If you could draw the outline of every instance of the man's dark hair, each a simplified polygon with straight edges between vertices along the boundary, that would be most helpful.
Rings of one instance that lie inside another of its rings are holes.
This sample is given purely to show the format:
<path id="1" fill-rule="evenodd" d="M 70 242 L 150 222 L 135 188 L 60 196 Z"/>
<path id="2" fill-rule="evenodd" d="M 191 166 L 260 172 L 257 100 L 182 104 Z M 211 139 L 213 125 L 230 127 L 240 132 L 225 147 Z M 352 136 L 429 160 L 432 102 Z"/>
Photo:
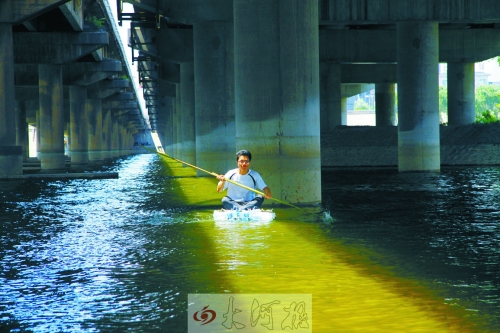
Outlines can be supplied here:
<path id="1" fill-rule="evenodd" d="M 246 150 L 241 150 L 236 153 L 236 161 L 238 161 L 240 156 L 244 156 L 248 157 L 248 160 L 251 161 L 252 157 L 252 155 L 250 151 Z"/>

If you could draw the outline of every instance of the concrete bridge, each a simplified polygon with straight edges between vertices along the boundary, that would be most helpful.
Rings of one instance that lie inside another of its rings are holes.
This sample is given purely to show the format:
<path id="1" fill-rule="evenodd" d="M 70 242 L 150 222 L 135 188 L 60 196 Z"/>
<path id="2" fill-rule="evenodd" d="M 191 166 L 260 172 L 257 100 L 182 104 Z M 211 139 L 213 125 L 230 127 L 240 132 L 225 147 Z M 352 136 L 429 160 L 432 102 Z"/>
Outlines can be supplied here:
<path id="1" fill-rule="evenodd" d="M 117 32 L 117 25 L 111 15 L 111 7 L 106 2 L 90 0 L 1 0 L 0 5 L 0 177 L 15 177 L 23 174 L 23 163 L 28 159 L 28 124 L 36 126 L 39 162 L 44 173 L 66 171 L 65 142 L 70 153 L 71 167 L 85 168 L 90 163 L 97 163 L 105 159 L 129 154 L 133 149 L 134 137 L 150 129 L 147 117 L 143 113 L 139 104 L 138 93 L 132 84 L 132 74 Z"/>
<path id="2" fill-rule="evenodd" d="M 471 124 L 475 120 L 474 99 L 474 63 L 500 54 L 500 2 L 495 0 L 203 0 L 119 0 L 119 8 L 124 3 L 133 4 L 134 11 L 119 11 L 119 20 L 132 20 L 131 44 L 136 51 L 135 58 L 139 64 L 152 127 L 161 134 L 166 151 L 182 159 L 221 172 L 233 166 L 233 154 L 238 149 L 247 148 L 255 154 L 253 168 L 263 170 L 276 195 L 292 202 L 316 202 L 320 200 L 320 133 L 330 133 L 335 127 L 346 123 L 346 98 L 375 86 L 377 127 L 395 125 L 395 83 L 397 83 L 398 123 L 397 164 L 400 171 L 440 171 L 440 149 L 438 99 L 438 66 L 440 62 L 448 64 L 448 117 L 450 126 Z"/>
<path id="3" fill-rule="evenodd" d="M 99 27 L 100 18 L 108 18 L 107 3 L 99 0 L 19 0 L 3 0 L 0 5 L 0 154 L 1 172 L 8 175 L 22 173 L 22 161 L 26 156 L 26 121 L 39 129 L 39 158 L 43 170 L 64 170 L 64 133 L 68 134 L 72 163 L 82 164 L 129 152 L 134 136 L 149 128 L 159 133 L 166 151 L 183 160 L 200 165 L 211 171 L 222 172 L 233 167 L 234 152 L 242 147 L 254 152 L 253 168 L 263 171 L 275 195 L 290 202 L 317 202 L 321 200 L 321 133 L 328 133 L 346 121 L 345 98 L 375 86 L 377 127 L 395 125 L 395 82 L 398 86 L 398 149 L 398 167 L 400 171 L 439 171 L 441 162 L 438 105 L 438 62 L 448 63 L 449 125 L 465 125 L 474 122 L 474 63 L 500 54 L 500 2 L 493 0 L 118 0 L 119 21 L 132 20 L 130 44 L 133 48 L 148 113 L 149 125 L 137 103 L 137 93 L 128 83 L 131 74 L 124 64 L 123 50 L 116 46 L 114 33 L 106 24 L 106 32 Z M 121 11 L 123 3 L 133 4 L 132 12 Z"/>

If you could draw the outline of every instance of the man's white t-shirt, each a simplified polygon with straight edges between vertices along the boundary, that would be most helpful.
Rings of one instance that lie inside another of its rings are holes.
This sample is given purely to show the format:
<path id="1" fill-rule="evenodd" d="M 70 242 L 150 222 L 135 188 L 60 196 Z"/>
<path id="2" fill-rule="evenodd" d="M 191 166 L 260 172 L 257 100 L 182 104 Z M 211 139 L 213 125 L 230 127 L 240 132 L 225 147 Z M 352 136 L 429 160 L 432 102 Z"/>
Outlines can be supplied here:
<path id="1" fill-rule="evenodd" d="M 239 174 L 239 169 L 236 168 L 229 171 L 225 174 L 225 177 L 231 180 L 242 184 L 248 187 L 255 189 L 263 190 L 267 186 L 263 180 L 259 173 L 250 169 L 246 175 Z M 236 201 L 241 202 L 245 202 L 250 201 L 254 199 L 257 194 L 253 192 L 231 183 L 226 181 L 224 185 L 223 190 L 227 189 L 227 196 Z"/>

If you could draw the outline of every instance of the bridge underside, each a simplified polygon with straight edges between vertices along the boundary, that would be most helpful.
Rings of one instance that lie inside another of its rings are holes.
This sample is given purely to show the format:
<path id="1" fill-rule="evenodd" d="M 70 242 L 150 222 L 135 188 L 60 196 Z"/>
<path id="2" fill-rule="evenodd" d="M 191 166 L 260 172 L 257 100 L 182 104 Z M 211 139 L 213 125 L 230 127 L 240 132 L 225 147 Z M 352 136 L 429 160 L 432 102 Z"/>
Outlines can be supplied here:
<path id="1" fill-rule="evenodd" d="M 261 171 L 277 196 L 292 202 L 320 202 L 321 133 L 329 133 L 346 122 L 346 98 L 375 87 L 377 127 L 397 125 L 398 167 L 400 171 L 439 171 L 441 166 L 438 103 L 438 63 L 448 63 L 449 125 L 465 125 L 474 122 L 474 63 L 497 56 L 500 52 L 500 3 L 493 0 L 472 0 L 465 2 L 430 0 L 423 1 L 399 0 L 364 1 L 312 0 L 258 0 L 244 1 L 220 0 L 118 0 L 118 21 L 131 20 L 130 39 L 147 110 L 146 116 L 138 105 L 136 91 L 125 82 L 132 75 L 123 66 L 123 51 L 116 47 L 114 34 L 99 26 L 108 5 L 100 1 L 68 1 L 46 0 L 36 2 L 7 0 L 0 5 L 1 97 L 0 160 L 9 174 L 22 172 L 21 164 L 26 155 L 25 120 L 39 129 L 39 149 L 42 168 L 57 170 L 64 167 L 64 136 L 68 137 L 73 163 L 97 161 L 130 149 L 134 137 L 150 129 L 159 133 L 166 151 L 174 156 L 221 173 L 233 166 L 234 152 L 244 147 L 256 155 L 252 166 Z"/>
<path id="2" fill-rule="evenodd" d="M 25 0 L 5 0 L 0 2 L 0 177 L 15 177 L 23 174 L 23 164 L 27 163 L 30 144 L 37 147 L 35 164 L 44 172 L 66 172 L 69 165 L 85 169 L 88 164 L 131 153 L 134 141 L 149 129 L 146 113 L 141 111 L 137 92 L 131 83 L 133 76 L 127 62 L 108 2 L 88 0 L 41 0 L 36 2 Z M 35 131 L 28 134 L 29 126 Z"/>
<path id="3" fill-rule="evenodd" d="M 221 172 L 233 166 L 233 153 L 245 147 L 255 153 L 254 167 L 264 172 L 277 195 L 293 202 L 315 202 L 320 200 L 320 133 L 331 133 L 337 126 L 346 124 L 346 98 L 374 87 L 376 92 L 376 123 L 380 126 L 397 126 L 398 167 L 400 171 L 439 171 L 441 166 L 438 103 L 438 63 L 448 63 L 449 125 L 465 125 L 474 122 L 474 63 L 500 55 L 500 3 L 493 0 L 471 0 L 457 5 L 456 1 L 427 0 L 423 1 L 401 0 L 369 1 L 335 0 L 243 1 L 221 0 L 120 0 L 120 6 L 131 3 L 133 9 L 120 11 L 119 20 L 132 20 L 131 39 L 147 99 L 152 128 L 160 133 L 166 151 L 176 156 Z"/>

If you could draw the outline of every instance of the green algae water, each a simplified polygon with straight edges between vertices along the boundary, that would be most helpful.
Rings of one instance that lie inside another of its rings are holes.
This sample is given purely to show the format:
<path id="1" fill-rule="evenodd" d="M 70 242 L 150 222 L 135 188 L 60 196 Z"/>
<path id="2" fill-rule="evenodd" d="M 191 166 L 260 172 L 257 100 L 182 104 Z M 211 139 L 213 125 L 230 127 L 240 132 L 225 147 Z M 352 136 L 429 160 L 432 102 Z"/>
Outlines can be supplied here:
<path id="1" fill-rule="evenodd" d="M 323 170 L 323 206 L 300 211 L 292 208 L 276 207 L 277 219 L 268 223 L 214 222 L 211 213 L 219 206 L 221 195 L 215 192 L 216 178 L 195 177 L 193 170 L 155 155 L 139 155 L 115 161 L 104 169 L 119 172 L 121 178 L 105 180 L 31 181 L 0 182 L 0 332 L 188 332 L 187 294 L 311 294 L 313 303 L 311 317 L 312 332 L 500 332 L 500 225 L 500 173 L 498 168 L 466 168 L 444 169 L 440 174 L 400 174 L 392 170 Z"/>

